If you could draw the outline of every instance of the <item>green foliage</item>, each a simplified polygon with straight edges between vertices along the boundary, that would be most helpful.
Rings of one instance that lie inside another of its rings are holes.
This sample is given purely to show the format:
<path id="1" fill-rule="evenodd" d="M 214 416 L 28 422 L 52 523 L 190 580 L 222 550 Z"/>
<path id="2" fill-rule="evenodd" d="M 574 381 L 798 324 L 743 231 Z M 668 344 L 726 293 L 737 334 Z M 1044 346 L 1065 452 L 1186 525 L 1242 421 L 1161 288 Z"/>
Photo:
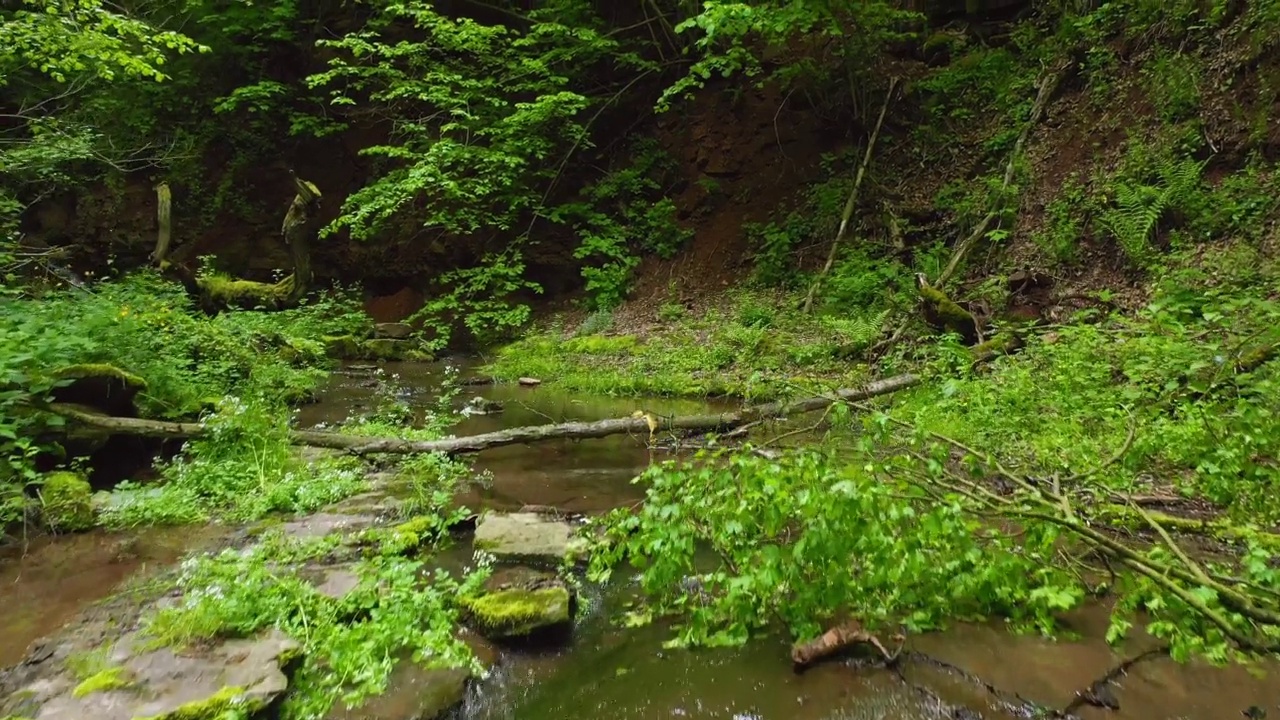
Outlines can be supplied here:
<path id="1" fill-rule="evenodd" d="M 955 129 L 957 125 L 994 114 L 1012 120 L 1020 120 L 1029 109 L 1034 98 L 1034 75 L 1012 48 L 977 48 L 919 82 L 918 90 L 925 93 L 925 107 L 933 122 L 921 128 L 937 132 L 938 126 Z M 1009 144 L 1003 141 L 991 150 L 1006 149 Z M 1016 136 L 1016 121 L 1009 124 Z"/>
<path id="2" fill-rule="evenodd" d="M 613 171 L 583 189 L 580 200 L 550 209 L 547 214 L 549 220 L 571 226 L 580 240 L 573 257 L 585 261 L 582 269 L 590 304 L 596 310 L 611 310 L 625 299 L 633 271 L 640 261 L 639 251 L 647 251 L 665 259 L 672 257 L 693 233 L 677 224 L 675 203 L 669 198 L 654 199 L 669 183 L 668 177 L 675 166 L 654 140 L 645 140 L 635 144 L 628 156 L 629 165 Z"/>
<path id="3" fill-rule="evenodd" d="M 1133 317 L 1116 316 L 1058 327 L 1051 336 L 1029 339 L 1026 349 L 976 369 L 965 349 L 942 343 L 923 352 L 921 372 L 937 380 L 897 395 L 889 412 L 866 412 L 852 437 L 836 432 L 833 451 L 810 450 L 767 461 L 749 452 L 713 455 L 652 468 L 641 479 L 650 489 L 640 510 L 618 510 L 605 520 L 606 534 L 595 549 L 591 572 L 605 579 L 620 562 L 636 567 L 647 602 L 629 618 L 632 623 L 677 615 L 675 644 L 737 644 L 778 617 L 799 640 L 811 637 L 835 619 L 850 616 L 872 627 L 932 628 L 951 620 L 995 616 L 1052 633 L 1057 616 L 1097 590 L 1117 594 L 1109 640 L 1119 642 L 1140 616 L 1149 620 L 1148 631 L 1170 643 L 1174 657 L 1224 661 L 1250 649 L 1228 638 L 1211 614 L 1246 636 L 1272 632 L 1232 609 L 1238 601 L 1184 576 L 1173 584 L 1116 567 L 1116 581 L 1092 589 L 1077 572 L 1099 518 L 1115 511 L 1114 497 L 1175 491 L 1221 506 L 1248 548 L 1240 562 L 1202 560 L 1204 571 L 1228 581 L 1234 592 L 1273 594 L 1278 578 L 1254 524 L 1268 527 L 1280 517 L 1274 452 L 1266 445 L 1280 430 L 1277 384 L 1280 380 L 1280 307 L 1269 294 L 1280 276 L 1278 259 L 1247 243 L 1194 247 L 1169 257 L 1148 306 Z M 1163 569 L 1181 562 L 1159 544 L 1132 546 L 1136 563 Z M 1045 507 L 1037 486 L 1070 492 L 1075 508 Z M 1002 487 L 1010 470 L 1032 483 L 1027 491 Z M 850 409 L 837 407 L 831 425 L 844 428 Z"/>
<path id="4" fill-rule="evenodd" d="M 576 332 L 576 336 L 588 336 L 597 334 L 608 331 L 613 326 L 613 313 L 609 310 L 598 310 L 587 316 L 579 327 Z"/>
<path id="5" fill-rule="evenodd" d="M 102 520 L 111 527 L 147 524 L 186 523 L 215 518 L 241 522 L 257 519 L 271 512 L 309 512 L 362 490 L 365 484 L 357 461 L 341 459 L 301 462 L 292 452 L 288 436 L 288 416 L 275 406 L 228 396 L 221 400 L 217 410 L 202 419 L 207 435 L 188 441 L 183 454 L 162 468 L 163 484 L 153 488 L 126 482 L 118 486 Z"/>
<path id="6" fill-rule="evenodd" d="M 800 37 L 828 48 L 839 62 L 828 64 L 797 57 L 774 65 L 769 76 L 788 84 L 819 86 L 846 83 L 858 87 L 887 44 L 909 38 L 912 34 L 903 31 L 920 15 L 902 10 L 896 4 L 882 1 L 862 2 L 853 0 L 786 2 L 767 0 L 759 2 L 703 1 L 699 10 L 676 26 L 676 32 L 692 34 L 696 58 L 686 74 L 667 88 L 657 103 L 659 110 L 668 110 L 674 101 L 691 96 L 715 77 L 727 78 L 738 73 L 750 77 L 760 76 L 766 67 L 760 56 L 773 50 L 788 50 Z M 840 96 L 845 99 L 850 89 L 846 86 Z M 774 57 L 788 57 L 781 52 Z"/>
<path id="7" fill-rule="evenodd" d="M 937 503 L 905 482 L 817 452 L 800 452 L 774 463 L 749 454 L 717 455 L 696 463 L 655 465 L 638 480 L 649 485 L 645 505 L 635 514 L 618 510 L 606 519 L 607 541 L 592 557 L 593 577 L 607 580 L 614 565 L 626 557 L 640 572 L 640 583 L 650 600 L 645 617 L 680 614 L 674 645 L 735 645 L 779 616 L 797 639 L 814 638 L 834 618 L 848 613 L 872 629 L 901 624 L 911 631 L 933 629 L 952 619 L 973 619 L 996 615 L 1051 631 L 1055 613 L 1075 606 L 1084 596 L 1078 581 L 1046 562 L 1054 553 L 1055 532 L 1036 530 L 1016 541 L 966 515 L 961 503 Z M 713 568 L 697 563 L 697 549 L 705 544 L 718 560 Z"/>
<path id="8" fill-rule="evenodd" d="M 1142 72 L 1153 103 L 1164 122 L 1177 123 L 1194 117 L 1199 111 L 1201 105 L 1199 67 L 1196 58 L 1185 54 L 1161 53 L 1154 60 L 1143 67 Z"/>
<path id="9" fill-rule="evenodd" d="M 96 0 L 24 0 L 21 8 L 0 13 L 0 85 L 26 71 L 35 71 L 60 83 L 67 83 L 89 75 L 105 81 L 133 77 L 159 81 L 168 78 L 161 68 L 169 58 L 176 54 L 208 49 L 178 33 L 158 30 L 146 22 Z"/>
<path id="10" fill-rule="evenodd" d="M 283 718 L 323 717 L 337 702 L 349 707 L 385 690 L 391 671 L 402 656 L 431 667 L 479 667 L 468 646 L 456 637 L 459 597 L 476 592 L 489 573 L 483 564 L 460 580 L 439 569 L 427 574 L 424 561 L 377 554 L 355 566 L 361 583 L 347 595 L 337 599 L 321 594 L 311 583 L 277 565 L 282 562 L 298 563 L 323 556 L 334 544 L 329 540 L 297 542 L 272 534 L 248 551 L 229 550 L 184 561 L 178 584 L 183 593 L 181 601 L 148 617 L 145 630 L 163 644 L 182 644 L 209 638 L 246 636 L 273 627 L 300 641 L 303 657 L 281 711 Z"/>
<path id="11" fill-rule="evenodd" d="M 6 523 L 20 519 L 24 495 L 44 482 L 34 468 L 38 455 L 62 456 L 62 448 L 47 441 L 47 430 L 63 424 L 59 416 L 37 411 L 58 387 L 71 381 L 60 372 L 67 367 L 101 365 L 124 369 L 144 381 L 135 403 L 146 417 L 191 418 L 223 397 L 222 410 L 207 419 L 215 434 L 190 444 L 193 455 L 166 468 L 167 486 L 145 491 L 128 488 L 106 516 L 112 524 L 187 521 L 208 517 L 255 517 L 270 510 L 310 508 L 339 492 L 350 492 L 358 481 L 343 470 L 319 482 L 287 467 L 287 403 L 308 396 L 323 378 L 324 348 L 318 338 L 337 332 L 364 331 L 370 325 L 350 296 L 338 295 L 280 313 L 228 312 L 210 317 L 196 311 L 183 289 L 146 271 L 119 280 L 98 283 L 91 292 L 72 290 L 0 298 L 0 442 Z"/>
<path id="12" fill-rule="evenodd" d="M 525 266 L 522 253 L 516 248 L 509 247 L 504 252 L 485 255 L 477 265 L 450 270 L 441 275 L 437 282 L 445 291 L 429 300 L 409 321 L 421 322 L 430 330 L 430 337 L 423 345 L 432 352 L 447 347 L 458 320 L 478 341 L 487 342 L 500 338 L 527 324 L 531 313 L 530 305 L 512 299 L 522 293 L 542 293 L 542 287 L 524 277 Z"/>
<path id="13" fill-rule="evenodd" d="M 1125 178 L 1116 180 L 1110 189 L 1114 192 L 1114 203 L 1100 212 L 1098 221 L 1114 238 L 1131 262 L 1141 267 L 1149 262 L 1153 237 L 1157 233 L 1159 224 L 1168 213 L 1180 211 L 1189 199 L 1200 191 L 1202 173 L 1205 163 L 1189 159 L 1164 157 L 1151 170 L 1132 174 Z"/>
<path id="14" fill-rule="evenodd" d="M 419 224 L 465 234 L 489 227 L 512 229 L 521 212 L 538 208 L 538 183 L 552 170 L 543 161 L 562 153 L 571 141 L 584 133 L 576 117 L 589 100 L 571 91 L 565 69 L 554 66 L 554 60 L 574 60 L 574 50 L 598 55 L 615 47 L 597 35 L 579 41 L 566 26 L 540 22 L 537 34 L 521 35 L 506 28 L 438 14 L 431 6 L 391 5 L 382 6 L 364 29 L 336 40 L 322 40 L 319 45 L 336 50 L 329 69 L 308 79 L 310 86 L 328 89 L 334 107 L 366 105 L 382 114 L 421 107 L 425 121 L 398 124 L 396 142 L 363 149 L 365 155 L 386 159 L 385 169 L 373 182 L 346 198 L 343 214 L 327 231 L 347 228 L 355 238 L 369 238 L 403 210 L 411 212 Z M 388 32 L 399 24 L 418 31 L 415 40 L 392 40 Z"/>
<path id="15" fill-rule="evenodd" d="M 822 158 L 822 170 L 831 179 L 806 186 L 797 201 L 795 208 L 785 212 L 778 211 L 767 223 L 744 223 L 744 229 L 752 246 L 754 263 L 753 280 L 761 286 L 791 289 L 806 285 L 798 275 L 796 265 L 797 249 L 810 245 L 823 246 L 835 237 L 844 206 L 848 196 L 852 165 L 855 161 L 852 152 L 840 155 L 828 154 Z"/>

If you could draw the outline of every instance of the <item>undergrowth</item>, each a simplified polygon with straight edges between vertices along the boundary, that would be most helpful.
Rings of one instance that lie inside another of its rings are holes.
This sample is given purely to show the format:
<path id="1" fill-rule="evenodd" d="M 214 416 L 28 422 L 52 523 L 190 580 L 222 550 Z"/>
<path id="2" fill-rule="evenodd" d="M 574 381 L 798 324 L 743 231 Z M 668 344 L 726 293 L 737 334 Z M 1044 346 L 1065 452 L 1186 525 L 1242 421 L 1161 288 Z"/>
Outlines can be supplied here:
<path id="1" fill-rule="evenodd" d="M 737 644 L 779 617 L 798 639 L 811 638 L 833 619 L 849 614 L 871 627 L 933 628 L 944 622 L 992 616 L 1053 634 L 1057 616 L 1095 593 L 1120 593 L 1109 640 L 1120 642 L 1139 613 L 1149 614 L 1148 630 L 1171 643 L 1176 658 L 1197 654 L 1217 662 L 1256 650 L 1226 637 L 1210 616 L 1224 599 L 1191 583 L 1187 598 L 1135 572 L 1104 583 L 1106 575 L 1074 554 L 1089 532 L 1075 517 L 1142 520 L 1125 502 L 1131 496 L 1187 497 L 1219 507 L 1254 554 L 1268 545 L 1258 529 L 1280 523 L 1280 467 L 1272 439 L 1280 432 L 1280 303 L 1280 263 L 1274 253 L 1244 242 L 1188 250 L 1167 258 L 1148 305 L 1134 316 L 1083 313 L 1073 324 L 1033 337 L 1024 351 L 975 367 L 967 348 L 945 342 L 921 348 L 917 368 L 933 380 L 882 402 L 836 411 L 825 447 L 768 460 L 747 452 L 651 468 L 639 481 L 650 486 L 642 509 L 617 511 L 604 523 L 608 534 L 595 555 L 594 574 L 604 579 L 627 557 L 634 563 L 650 602 L 630 618 L 640 623 L 669 613 L 679 616 L 676 644 Z M 1044 499 L 1009 482 L 1012 475 L 1072 496 L 1075 508 L 1043 507 Z M 720 561 L 710 569 L 694 564 L 695 548 L 708 544 Z M 1159 546 L 1140 560 L 1162 568 L 1178 559 Z M 1250 565 L 1250 581 L 1274 589 L 1274 572 Z M 1247 628 L 1250 621 L 1231 614 L 1224 622 Z"/>
<path id="2" fill-rule="evenodd" d="M 58 378 L 59 370 L 78 365 L 108 366 L 135 377 L 142 384 L 134 402 L 141 417 L 190 420 L 204 413 L 214 436 L 193 441 L 187 458 L 165 468 L 168 485 L 146 495 L 165 495 L 165 511 L 138 515 L 136 502 L 116 506 L 106 514 L 114 525 L 148 521 L 189 521 L 213 516 L 250 517 L 272 509 L 298 509 L 316 506 L 326 495 L 287 468 L 284 445 L 290 403 L 309 397 L 325 377 L 328 363 L 320 337 L 364 332 L 371 326 L 350 294 L 343 292 L 279 313 L 228 311 L 211 317 L 197 310 L 181 286 L 142 270 L 119 279 L 97 283 L 90 289 L 43 290 L 32 288 L 0 296 L 0 344 L 9 350 L 0 354 L 0 478 L 6 499 L 0 521 L 4 526 L 24 518 L 26 499 L 43 481 L 37 462 L 64 459 L 63 444 L 42 429 L 63 425 L 57 414 L 37 412 L 67 380 Z M 339 468 L 331 474 L 334 491 L 353 487 Z M 256 509 L 229 507 L 243 502 L 256 504 Z"/>
<path id="3" fill-rule="evenodd" d="M 413 661 L 428 667 L 459 667 L 482 671 L 470 649 L 456 634 L 461 611 L 457 598 L 477 590 L 488 575 L 489 560 L 481 557 L 477 566 L 458 577 L 440 569 L 429 571 L 426 560 L 377 551 L 353 565 L 360 582 L 341 598 L 330 597 L 295 571 L 306 562 L 337 552 L 342 541 L 332 537 L 315 540 L 291 540 L 281 534 L 267 534 L 260 544 L 243 551 L 233 549 L 185 560 L 177 583 L 181 600 L 147 617 L 143 631 L 160 645 L 179 645 L 225 637 L 245 637 L 269 629 L 278 629 L 301 643 L 301 659 L 280 712 L 283 718 L 322 718 L 337 704 L 351 707 L 386 690 L 388 678 L 398 661 Z M 447 535 L 424 535 L 415 549 L 428 548 Z"/>
<path id="4" fill-rule="evenodd" d="M 530 376 L 553 382 L 566 389 L 600 395 L 652 395 L 685 397 L 734 396 L 761 399 L 784 395 L 794 384 L 820 380 L 856 382 L 866 371 L 846 358 L 879 338 L 886 313 L 880 309 L 868 312 L 851 305 L 845 313 L 835 309 L 813 318 L 793 309 L 800 298 L 747 292 L 728 309 L 712 309 L 699 316 L 681 314 L 644 339 L 631 335 L 578 335 L 566 339 L 556 330 L 535 334 L 498 350 L 485 370 L 504 382 Z"/>

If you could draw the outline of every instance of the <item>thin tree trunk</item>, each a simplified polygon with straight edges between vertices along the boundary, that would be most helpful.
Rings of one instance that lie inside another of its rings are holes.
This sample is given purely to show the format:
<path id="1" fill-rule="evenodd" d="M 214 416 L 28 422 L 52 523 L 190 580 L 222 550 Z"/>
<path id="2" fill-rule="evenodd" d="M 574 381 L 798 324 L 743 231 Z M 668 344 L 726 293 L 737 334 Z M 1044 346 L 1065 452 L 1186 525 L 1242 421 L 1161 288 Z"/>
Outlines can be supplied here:
<path id="1" fill-rule="evenodd" d="M 816 293 L 822 281 L 832 268 L 841 242 L 846 232 L 856 206 L 859 191 L 869 163 L 890 102 L 897 84 L 897 78 L 892 78 L 875 126 L 870 136 L 864 156 L 856 174 L 851 192 L 843 209 L 841 220 L 836 237 L 833 242 L 823 268 L 815 278 L 807 294 L 803 307 L 805 313 L 811 312 Z"/>
<path id="2" fill-rule="evenodd" d="M 573 422 L 522 427 L 465 437 L 428 441 L 418 441 L 389 437 L 364 437 L 339 433 L 314 431 L 292 431 L 290 437 L 291 443 L 342 450 L 354 454 L 438 452 L 448 454 L 472 453 L 495 447 L 565 438 L 577 439 L 598 438 L 621 434 L 646 435 L 659 431 L 724 431 L 762 420 L 816 411 L 838 402 L 856 401 L 887 394 L 916 385 L 921 381 L 918 376 L 907 374 L 871 382 L 861 388 L 841 389 L 827 396 L 813 397 L 789 403 L 769 403 L 753 406 L 734 412 L 666 418 L 639 413 L 634 417 L 587 422 Z M 75 406 L 54 404 L 49 409 L 82 430 L 163 438 L 189 438 L 203 436 L 207 431 L 202 423 L 183 423 L 99 415 Z"/>
<path id="3" fill-rule="evenodd" d="M 171 192 L 167 183 L 162 181 L 155 186 L 157 201 L 157 216 L 158 230 L 156 247 L 152 255 L 152 259 L 159 267 L 167 258 L 171 245 Z"/>
<path id="4" fill-rule="evenodd" d="M 1039 89 L 1028 120 L 1017 139 L 1007 162 L 999 195 L 1004 194 L 1012 182 L 1016 167 L 1017 160 L 1020 156 L 1031 132 L 1038 123 L 1051 97 L 1070 66 L 1069 64 L 1057 68 L 1041 78 Z M 971 250 L 984 235 L 1001 210 L 998 205 L 983 217 L 968 236 L 957 246 L 944 270 L 932 285 L 941 289 L 955 272 Z"/>

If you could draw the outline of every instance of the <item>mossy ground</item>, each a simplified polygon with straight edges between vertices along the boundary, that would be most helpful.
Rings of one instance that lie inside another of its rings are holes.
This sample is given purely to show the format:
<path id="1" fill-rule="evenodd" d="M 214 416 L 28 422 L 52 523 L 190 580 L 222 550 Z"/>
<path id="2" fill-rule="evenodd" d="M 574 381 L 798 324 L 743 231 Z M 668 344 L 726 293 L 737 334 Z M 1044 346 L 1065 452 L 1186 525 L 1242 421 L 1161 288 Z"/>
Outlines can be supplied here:
<path id="1" fill-rule="evenodd" d="M 742 295 L 728 308 L 710 308 L 699 314 L 671 319 L 646 329 L 644 334 L 574 334 L 553 326 L 500 349 L 484 371 L 501 381 L 514 381 L 522 377 L 535 377 L 573 391 L 602 395 L 692 397 L 730 396 L 763 399 L 786 395 L 805 388 L 824 388 L 866 380 L 869 374 L 866 366 L 847 358 L 864 348 L 881 330 L 880 320 L 858 313 L 805 315 L 794 309 L 799 299 Z"/>

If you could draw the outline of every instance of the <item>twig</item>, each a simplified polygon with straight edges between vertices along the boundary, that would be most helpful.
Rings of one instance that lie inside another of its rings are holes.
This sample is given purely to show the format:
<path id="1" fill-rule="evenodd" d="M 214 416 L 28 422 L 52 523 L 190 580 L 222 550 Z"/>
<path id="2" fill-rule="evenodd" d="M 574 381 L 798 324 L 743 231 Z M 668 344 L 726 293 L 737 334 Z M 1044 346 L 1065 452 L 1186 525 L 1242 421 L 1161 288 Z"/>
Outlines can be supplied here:
<path id="1" fill-rule="evenodd" d="M 1161 646 L 1144 652 L 1124 660 L 1110 669 L 1100 678 L 1092 683 L 1086 690 L 1076 693 L 1073 699 L 1067 706 L 1056 714 L 1060 717 L 1072 715 L 1085 704 L 1089 704 L 1091 700 L 1090 695 L 1095 692 L 1097 688 L 1108 684 L 1125 673 L 1136 664 L 1149 659 L 1168 655 L 1170 648 L 1166 646 Z"/>

